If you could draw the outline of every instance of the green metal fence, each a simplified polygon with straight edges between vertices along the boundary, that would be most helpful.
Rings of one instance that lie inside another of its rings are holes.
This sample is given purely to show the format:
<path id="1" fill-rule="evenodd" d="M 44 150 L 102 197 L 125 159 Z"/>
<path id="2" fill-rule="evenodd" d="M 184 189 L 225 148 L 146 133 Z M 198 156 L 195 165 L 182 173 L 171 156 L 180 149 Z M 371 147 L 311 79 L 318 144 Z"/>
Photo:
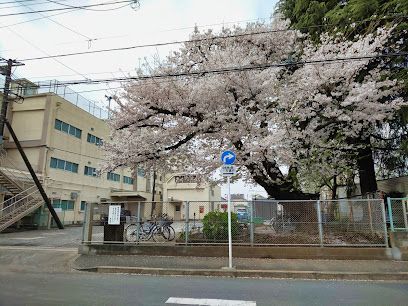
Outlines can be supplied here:
<path id="1" fill-rule="evenodd" d="M 408 231 L 408 198 L 388 198 L 387 201 L 388 212 L 390 227 L 391 232 L 399 231 Z"/>

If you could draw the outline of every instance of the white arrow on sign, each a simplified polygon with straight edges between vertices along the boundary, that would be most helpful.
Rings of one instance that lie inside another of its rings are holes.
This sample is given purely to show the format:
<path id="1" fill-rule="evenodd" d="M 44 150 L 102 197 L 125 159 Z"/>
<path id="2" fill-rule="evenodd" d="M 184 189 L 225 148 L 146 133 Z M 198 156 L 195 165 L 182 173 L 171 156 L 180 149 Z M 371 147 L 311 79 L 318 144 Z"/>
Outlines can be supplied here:
<path id="1" fill-rule="evenodd" d="M 234 158 L 234 155 L 230 153 L 226 155 L 223 157 L 223 162 L 226 163 L 227 161 L 228 160 Z"/>

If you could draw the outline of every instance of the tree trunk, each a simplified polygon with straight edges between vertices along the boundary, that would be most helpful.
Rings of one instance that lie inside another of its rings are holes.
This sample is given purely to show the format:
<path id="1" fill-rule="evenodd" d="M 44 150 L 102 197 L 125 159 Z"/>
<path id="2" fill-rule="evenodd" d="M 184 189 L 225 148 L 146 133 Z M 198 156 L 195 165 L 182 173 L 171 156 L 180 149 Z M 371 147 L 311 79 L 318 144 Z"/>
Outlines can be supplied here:
<path id="1" fill-rule="evenodd" d="M 365 140 L 366 147 L 359 150 L 357 160 L 358 169 L 359 173 L 360 185 L 361 193 L 362 197 L 368 193 L 377 192 L 377 185 L 374 166 L 374 162 L 372 154 L 372 150 L 370 146 L 370 140 Z"/>
<path id="2" fill-rule="evenodd" d="M 361 193 L 362 197 L 367 196 L 367 199 L 369 193 L 377 192 L 377 185 L 374 166 L 374 162 L 372 154 L 372 150 L 370 146 L 369 147 L 370 142 L 368 139 L 366 142 L 366 147 L 361 149 L 358 153 L 357 163 L 359 171 L 360 185 Z M 369 203 L 361 202 L 363 213 L 363 223 L 369 222 L 371 213 L 368 207 Z"/>
<path id="3" fill-rule="evenodd" d="M 337 175 L 334 175 L 333 178 L 333 184 L 331 189 L 332 193 L 332 197 L 331 198 L 332 200 L 336 200 L 337 198 L 337 186 L 338 188 L 337 181 Z"/>
<path id="4" fill-rule="evenodd" d="M 264 188 L 270 198 L 273 198 L 277 200 L 315 200 L 319 198 L 319 194 L 304 193 L 295 189 L 291 186 L 289 182 L 287 182 L 281 185 L 268 183 L 265 177 L 265 180 L 261 180 L 259 176 L 255 180 L 258 184 Z"/>

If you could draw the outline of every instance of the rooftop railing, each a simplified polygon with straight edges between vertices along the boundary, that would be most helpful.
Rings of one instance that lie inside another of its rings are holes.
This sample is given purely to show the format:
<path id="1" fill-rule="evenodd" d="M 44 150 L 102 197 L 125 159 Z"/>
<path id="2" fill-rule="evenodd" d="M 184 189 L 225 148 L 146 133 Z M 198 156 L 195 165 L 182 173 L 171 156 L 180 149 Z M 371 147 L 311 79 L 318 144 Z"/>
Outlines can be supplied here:
<path id="1" fill-rule="evenodd" d="M 108 110 L 100 107 L 95 102 L 88 99 L 73 90 L 66 85 L 60 83 L 56 80 L 45 81 L 35 82 L 19 82 L 19 80 L 15 80 L 12 87 L 12 91 L 23 97 L 28 97 L 44 93 L 53 93 L 63 98 L 67 101 L 73 104 L 89 113 L 94 116 L 100 119 L 108 119 L 109 114 Z M 0 76 L 0 84 L 3 84 L 2 79 Z M 4 82 L 4 76 L 3 79 Z"/>

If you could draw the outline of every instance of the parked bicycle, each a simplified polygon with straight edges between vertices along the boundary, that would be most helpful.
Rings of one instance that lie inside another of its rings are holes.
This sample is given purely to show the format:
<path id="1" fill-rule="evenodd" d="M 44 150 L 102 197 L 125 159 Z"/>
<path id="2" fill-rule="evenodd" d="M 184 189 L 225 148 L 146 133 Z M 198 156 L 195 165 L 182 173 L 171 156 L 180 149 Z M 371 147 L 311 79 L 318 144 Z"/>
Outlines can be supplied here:
<path id="1" fill-rule="evenodd" d="M 161 242 L 170 241 L 174 240 L 175 236 L 175 230 L 171 225 L 174 221 L 165 214 L 163 214 L 158 217 L 155 216 L 150 220 L 144 222 L 140 222 L 136 224 L 131 224 L 127 226 L 125 230 L 125 234 L 126 240 L 130 242 L 147 241 L 151 240 L 155 242 Z"/>

